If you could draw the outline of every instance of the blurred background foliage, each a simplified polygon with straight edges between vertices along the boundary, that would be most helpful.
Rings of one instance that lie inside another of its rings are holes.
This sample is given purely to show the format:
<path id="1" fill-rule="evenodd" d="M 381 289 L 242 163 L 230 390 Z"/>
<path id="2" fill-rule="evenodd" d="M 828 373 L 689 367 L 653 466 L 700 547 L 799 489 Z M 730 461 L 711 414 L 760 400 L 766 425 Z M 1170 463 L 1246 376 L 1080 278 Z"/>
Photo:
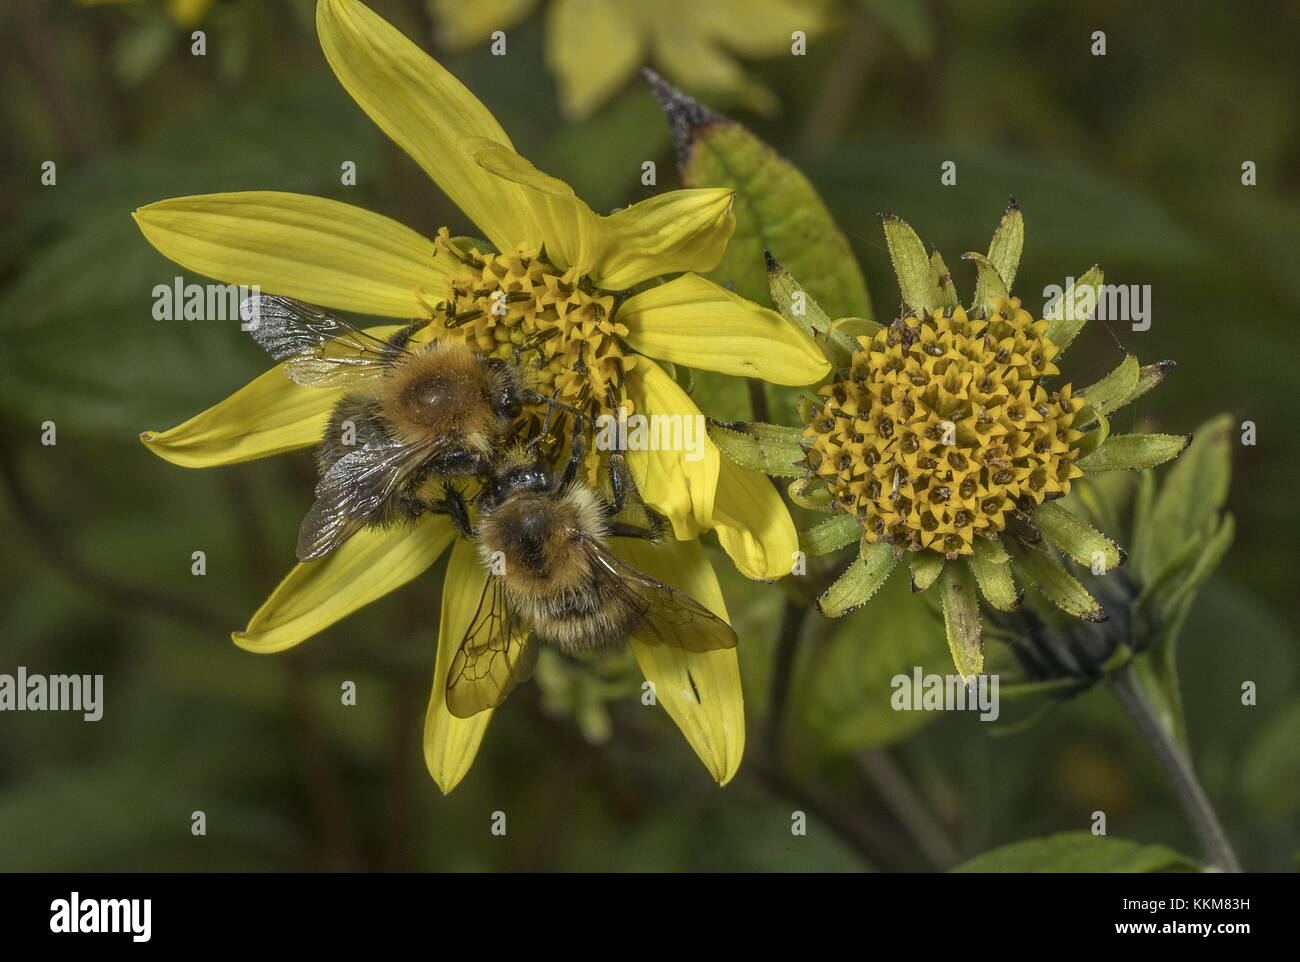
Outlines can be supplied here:
<path id="1" fill-rule="evenodd" d="M 83 8 L 64 0 L 13 0 L 0 11 L 3 139 L 0 155 L 3 529 L 0 669 L 105 674 L 105 715 L 94 725 L 60 712 L 0 715 L 0 870 L 581 869 L 835 870 L 948 868 L 1004 843 L 1081 829 L 1102 809 L 1112 836 L 1199 854 L 1154 758 L 1111 698 L 1093 689 L 1024 731 L 991 738 L 1024 714 L 1009 703 L 992 726 L 968 714 L 895 713 L 888 705 L 890 675 L 949 665 L 938 620 L 897 576 L 875 603 L 797 649 L 788 703 L 768 697 L 783 594 L 719 568 L 741 638 L 751 746 L 736 782 L 719 792 L 663 713 L 643 711 L 620 677 L 585 678 L 552 664 L 499 713 L 472 773 L 445 799 L 424 772 L 419 744 L 439 603 L 437 570 L 284 656 L 256 657 L 228 641 L 287 568 L 312 479 L 309 453 L 197 473 L 151 458 L 135 435 L 181 422 L 265 369 L 256 345 L 228 325 L 153 321 L 151 289 L 179 273 L 138 235 L 130 210 L 175 194 L 253 188 L 315 192 L 378 210 L 426 233 L 466 221 L 366 119 L 333 78 L 315 42 L 311 2 L 218 1 L 206 14 L 207 56 L 191 56 L 189 36 L 155 0 Z M 1296 6 L 1258 1 L 1233 4 L 844 2 L 835 29 L 811 41 L 807 55 L 747 64 L 782 104 L 777 114 L 754 117 L 724 97 L 703 99 L 746 125 L 805 171 L 853 245 L 879 318 L 898 309 L 877 211 L 900 214 L 946 256 L 964 293 L 975 278 L 958 254 L 983 248 L 1010 194 L 1026 211 L 1027 243 L 1016 288 L 1027 300 L 1100 262 L 1110 283 L 1152 285 L 1152 329 L 1092 324 L 1074 348 L 1079 383 L 1099 378 L 1132 349 L 1146 362 L 1176 358 L 1178 371 L 1111 425 L 1185 432 L 1221 410 L 1258 425 L 1257 446 L 1232 445 L 1236 542 L 1186 619 L 1179 664 L 1190 743 L 1202 777 L 1248 869 L 1288 870 L 1300 845 L 1300 704 L 1294 610 L 1296 580 L 1293 410 L 1300 188 Z M 563 124 L 544 62 L 542 23 L 536 15 L 511 31 L 505 61 L 479 46 L 443 60 L 494 112 L 522 152 L 604 211 L 677 184 L 669 129 L 639 78 L 585 122 Z M 744 386 L 699 378 L 696 393 L 713 416 L 748 417 Z M 430 49 L 436 29 L 422 0 L 373 6 Z M 488 834 L 491 811 L 509 815 L 507 839 Z M 640 185 L 642 161 L 658 161 L 659 187 Z M 1169 865 L 1163 848 L 1115 856 Z M 1259 684 L 1258 707 L 1240 705 L 1241 681 Z M 940 163 L 957 162 L 957 187 L 939 186 Z M 807 837 L 790 835 L 792 810 L 810 815 Z M 192 811 L 207 812 L 207 838 L 189 834 Z M 1106 31 L 1107 56 L 1089 55 L 1093 30 Z M 207 552 L 207 576 L 190 575 L 192 551 Z M 340 706 L 343 681 L 357 682 L 358 705 Z M 357 163 L 357 186 L 340 186 L 340 164 Z M 41 446 L 42 422 L 57 422 L 57 446 Z M 40 186 L 43 162 L 57 164 L 57 186 Z M 1258 187 L 1240 183 L 1246 160 L 1258 165 Z M 773 420 L 796 416 L 779 397 Z"/>

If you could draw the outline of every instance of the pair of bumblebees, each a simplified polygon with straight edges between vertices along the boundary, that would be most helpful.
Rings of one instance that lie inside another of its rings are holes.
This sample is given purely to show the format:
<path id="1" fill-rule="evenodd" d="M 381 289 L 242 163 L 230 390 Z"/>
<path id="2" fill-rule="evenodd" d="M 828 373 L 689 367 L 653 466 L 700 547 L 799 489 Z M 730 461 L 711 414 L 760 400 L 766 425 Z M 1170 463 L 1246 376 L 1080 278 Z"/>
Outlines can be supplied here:
<path id="1" fill-rule="evenodd" d="M 572 656 L 612 649 L 631 637 L 699 652 L 735 646 L 737 637 L 729 625 L 694 599 L 630 566 L 609 549 L 610 537 L 661 538 L 665 520 L 641 501 L 620 452 L 609 455 L 610 498 L 604 497 L 579 480 L 586 416 L 572 409 L 574 446 L 567 464 L 559 472 L 516 442 L 514 424 L 526 404 L 549 405 L 544 436 L 557 403 L 528 387 L 524 368 L 443 338 L 419 345 L 412 338 L 426 322 L 415 322 L 382 341 L 336 318 L 289 298 L 261 294 L 246 300 L 242 311 L 254 338 L 298 385 L 347 390 L 335 408 L 318 452 L 319 482 L 298 536 L 297 555 L 304 562 L 322 558 L 364 527 L 389 527 L 431 512 L 449 514 L 462 535 L 473 540 L 490 572 L 475 614 L 453 660 L 445 688 L 448 709 L 463 718 L 500 704 L 517 683 L 530 677 L 542 642 Z M 468 503 L 459 491 L 460 485 L 478 486 Z M 626 511 L 637 513 L 636 521 L 620 520 Z"/>

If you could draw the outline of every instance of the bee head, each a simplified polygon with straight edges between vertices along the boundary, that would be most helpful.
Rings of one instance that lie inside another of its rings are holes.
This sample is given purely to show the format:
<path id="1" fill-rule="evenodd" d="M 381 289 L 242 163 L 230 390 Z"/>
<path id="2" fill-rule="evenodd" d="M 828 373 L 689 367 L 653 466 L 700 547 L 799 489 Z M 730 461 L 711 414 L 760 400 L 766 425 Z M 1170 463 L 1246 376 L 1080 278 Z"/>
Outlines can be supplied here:
<path id="1" fill-rule="evenodd" d="M 490 402 L 496 413 L 512 420 L 520 414 L 523 404 L 524 386 L 519 368 L 502 358 L 487 358 L 484 364 L 491 377 Z"/>
<path id="2" fill-rule="evenodd" d="M 504 455 L 495 472 L 485 487 L 486 499 L 492 504 L 500 504 L 513 494 L 524 491 L 545 491 L 551 488 L 551 481 L 549 473 L 543 464 L 527 455 L 522 449 L 514 449 Z"/>

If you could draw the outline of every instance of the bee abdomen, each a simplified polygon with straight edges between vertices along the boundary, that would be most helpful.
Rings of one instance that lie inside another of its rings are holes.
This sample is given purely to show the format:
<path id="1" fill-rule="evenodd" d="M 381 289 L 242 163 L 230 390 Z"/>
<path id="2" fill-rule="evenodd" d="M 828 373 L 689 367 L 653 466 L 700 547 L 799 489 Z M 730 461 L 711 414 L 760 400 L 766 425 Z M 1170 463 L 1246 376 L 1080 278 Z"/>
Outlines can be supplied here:
<path id="1" fill-rule="evenodd" d="M 368 444 L 378 445 L 391 440 L 391 434 L 380 414 L 380 405 L 377 400 L 356 394 L 349 394 L 344 396 L 334 407 L 329 423 L 317 451 L 317 464 L 321 477 L 342 457 Z"/>
<path id="2" fill-rule="evenodd" d="M 538 639 L 571 655 L 606 650 L 622 644 L 640 621 L 640 615 L 620 597 L 606 591 L 567 593 L 547 599 L 535 605 L 531 622 Z"/>

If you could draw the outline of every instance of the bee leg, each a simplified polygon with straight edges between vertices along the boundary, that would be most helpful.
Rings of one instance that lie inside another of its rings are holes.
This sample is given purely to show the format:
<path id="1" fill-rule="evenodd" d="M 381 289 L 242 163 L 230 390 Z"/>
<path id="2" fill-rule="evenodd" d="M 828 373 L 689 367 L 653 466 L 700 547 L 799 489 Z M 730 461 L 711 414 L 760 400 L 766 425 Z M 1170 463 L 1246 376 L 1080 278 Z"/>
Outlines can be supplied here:
<path id="1" fill-rule="evenodd" d="M 667 520 L 643 500 L 632 477 L 623 452 L 615 451 L 610 454 L 608 461 L 608 468 L 612 499 L 607 506 L 607 515 L 611 520 L 622 513 L 631 501 L 644 517 L 646 523 L 642 525 L 627 525 L 646 533 L 639 536 L 655 540 L 663 537 L 667 526 Z"/>
<path id="2" fill-rule="evenodd" d="M 533 403 L 547 403 L 546 414 L 540 431 L 537 436 L 527 443 L 525 450 L 530 453 L 541 442 L 549 436 L 555 405 L 555 395 L 558 395 L 560 389 L 557 387 L 555 392 L 549 399 L 542 395 L 533 392 L 538 400 Z"/>
<path id="3" fill-rule="evenodd" d="M 470 538 L 474 537 L 474 531 L 470 518 L 468 507 L 463 496 L 459 491 L 449 487 L 444 487 L 444 494 L 442 499 L 428 503 L 429 510 L 433 513 L 444 514 L 448 515 L 454 526 L 463 537 Z"/>
<path id="4" fill-rule="evenodd" d="M 405 351 L 413 336 L 424 328 L 428 326 L 429 320 L 420 319 L 410 322 L 392 335 L 387 342 L 387 346 L 392 349 L 394 353 Z"/>
<path id="5" fill-rule="evenodd" d="M 612 537 L 630 537 L 655 542 L 663 541 L 663 530 L 658 527 L 645 527 L 625 522 L 610 522 L 608 526 L 608 534 Z"/>
<path id="6" fill-rule="evenodd" d="M 564 488 L 574 483 L 586 454 L 585 438 L 581 433 L 575 430 L 573 434 L 570 456 L 557 487 Z"/>

